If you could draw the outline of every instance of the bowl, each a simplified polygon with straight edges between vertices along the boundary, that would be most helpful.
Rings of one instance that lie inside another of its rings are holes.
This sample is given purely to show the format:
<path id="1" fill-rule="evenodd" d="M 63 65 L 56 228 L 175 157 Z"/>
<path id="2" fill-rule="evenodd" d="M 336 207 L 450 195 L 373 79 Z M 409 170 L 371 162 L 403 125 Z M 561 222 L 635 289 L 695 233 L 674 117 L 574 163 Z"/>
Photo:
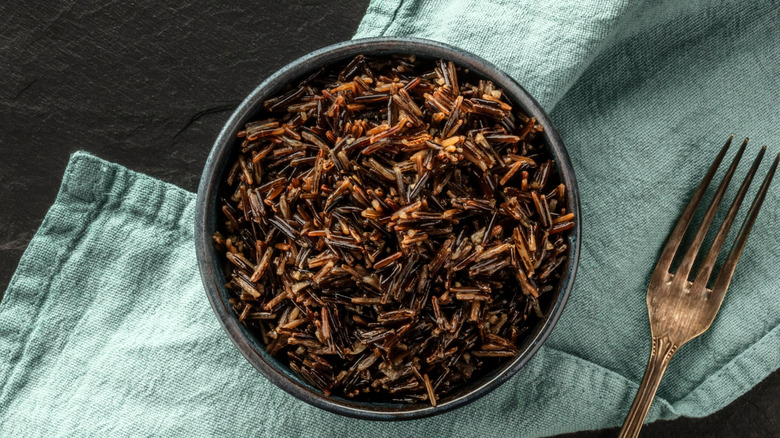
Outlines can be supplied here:
<path id="1" fill-rule="evenodd" d="M 579 195 L 574 171 L 563 143 L 545 112 L 527 91 L 495 66 L 477 56 L 443 43 L 420 39 L 379 37 L 349 41 L 329 46 L 306 55 L 282 68 L 259 85 L 236 109 L 219 134 L 207 160 L 198 190 L 195 221 L 195 242 L 198 264 L 206 294 L 219 321 L 230 339 L 247 360 L 269 380 L 283 390 L 307 403 L 334 413 L 370 420 L 398 420 L 420 418 L 448 411 L 474 401 L 505 382 L 529 361 L 549 335 L 561 315 L 573 285 L 578 263 L 581 237 Z M 334 396 L 327 397 L 296 374 L 286 365 L 267 353 L 262 343 L 240 323 L 231 308 L 220 257 L 213 246 L 211 237 L 217 226 L 218 191 L 228 166 L 240 146 L 235 133 L 260 113 L 264 101 L 278 93 L 285 85 L 304 78 L 321 67 L 340 62 L 359 54 L 384 55 L 393 53 L 412 54 L 424 58 L 439 58 L 452 61 L 458 65 L 493 81 L 512 102 L 545 127 L 543 134 L 560 176 L 568 190 L 568 211 L 575 213 L 575 226 L 568 236 L 569 256 L 558 290 L 546 294 L 548 300 L 542 304 L 543 315 L 519 347 L 517 356 L 494 369 L 489 370 L 480 378 L 442 398 L 436 406 L 356 401 Z"/>

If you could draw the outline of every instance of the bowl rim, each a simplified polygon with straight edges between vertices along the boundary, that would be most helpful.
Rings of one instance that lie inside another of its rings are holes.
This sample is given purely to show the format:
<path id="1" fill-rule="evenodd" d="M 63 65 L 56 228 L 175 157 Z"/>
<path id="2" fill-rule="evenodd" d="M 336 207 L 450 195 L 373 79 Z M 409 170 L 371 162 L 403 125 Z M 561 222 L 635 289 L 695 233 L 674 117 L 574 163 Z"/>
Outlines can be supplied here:
<path id="1" fill-rule="evenodd" d="M 297 59 L 278 70 L 254 89 L 234 111 L 219 133 L 206 161 L 198 189 L 195 209 L 194 232 L 196 255 L 202 282 L 211 306 L 222 327 L 232 342 L 250 364 L 279 388 L 305 402 L 330 412 L 356 418 L 372 420 L 400 420 L 422 418 L 452 410 L 478 399 L 499 386 L 511 377 L 531 359 L 547 338 L 560 317 L 573 287 L 579 260 L 581 241 L 581 218 L 579 192 L 574 170 L 564 144 L 546 113 L 530 94 L 513 79 L 493 64 L 462 49 L 440 42 L 418 38 L 400 37 L 377 37 L 345 41 L 319 49 Z M 229 305 L 226 288 L 219 282 L 221 265 L 210 238 L 216 223 L 216 198 L 227 161 L 236 146 L 235 133 L 256 111 L 262 102 L 288 84 L 323 66 L 354 56 L 359 53 L 374 55 L 401 53 L 449 60 L 497 83 L 510 99 L 545 127 L 544 134 L 558 171 L 568 190 L 568 207 L 575 215 L 575 226 L 569 235 L 570 257 L 558 294 L 544 318 L 539 321 L 517 356 L 495 373 L 473 383 L 473 388 L 435 406 L 407 405 L 361 402 L 351 402 L 345 399 L 324 396 L 320 391 L 300 380 L 291 370 L 278 367 L 255 337 L 238 321 Z"/>

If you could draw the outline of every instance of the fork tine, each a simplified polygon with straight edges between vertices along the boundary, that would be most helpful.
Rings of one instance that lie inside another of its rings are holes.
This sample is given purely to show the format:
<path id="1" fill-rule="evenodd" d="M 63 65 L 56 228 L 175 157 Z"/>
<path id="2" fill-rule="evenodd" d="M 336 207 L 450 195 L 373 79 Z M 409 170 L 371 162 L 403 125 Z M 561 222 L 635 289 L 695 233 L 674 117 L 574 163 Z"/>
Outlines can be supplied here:
<path id="1" fill-rule="evenodd" d="M 698 205 L 704 193 L 727 151 L 732 141 L 734 134 L 732 133 L 710 167 L 707 173 L 694 194 L 692 198 L 680 217 L 663 250 L 652 276 L 651 283 L 656 283 L 664 279 L 667 274 L 679 245 Z"/>
<path id="2" fill-rule="evenodd" d="M 687 281 L 697 254 L 713 220 L 717 210 L 725 194 L 725 192 L 742 157 L 748 142 L 747 137 L 739 149 L 716 192 L 694 237 L 681 262 L 679 267 L 675 273 L 675 280 L 681 284 Z"/>
<path id="3" fill-rule="evenodd" d="M 738 211 L 740 208 L 749 187 L 754 177 L 758 167 L 763 158 L 767 147 L 763 146 L 753 163 L 740 188 L 728 212 L 726 217 L 721 225 L 715 238 L 702 264 L 694 282 L 693 289 L 697 291 L 703 291 L 705 288 L 716 261 Z"/>
<path id="4" fill-rule="evenodd" d="M 714 294 L 718 294 L 721 301 L 730 283 L 737 264 L 745 245 L 750 232 L 767 193 L 773 177 L 780 161 L 780 154 L 778 154 L 762 184 L 747 214 L 747 216 L 739 232 L 724 264 L 720 271 L 712 290 Z"/>

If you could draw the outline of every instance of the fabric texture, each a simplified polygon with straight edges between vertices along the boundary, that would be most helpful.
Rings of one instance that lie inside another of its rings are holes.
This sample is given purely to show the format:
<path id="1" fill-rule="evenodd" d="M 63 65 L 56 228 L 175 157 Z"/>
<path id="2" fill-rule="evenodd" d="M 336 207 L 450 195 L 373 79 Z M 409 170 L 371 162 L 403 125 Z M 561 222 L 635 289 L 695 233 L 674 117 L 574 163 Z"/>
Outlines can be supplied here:
<path id="1" fill-rule="evenodd" d="M 666 236 L 719 147 L 731 131 L 770 145 L 770 157 L 777 153 L 780 83 L 780 9 L 771 2 L 636 2 L 600 0 L 543 2 L 376 0 L 371 3 L 355 38 L 383 35 L 417 36 L 451 43 L 488 59 L 517 79 L 548 110 L 570 152 L 580 186 L 584 234 L 580 270 L 568 305 L 547 343 L 517 375 L 490 394 L 465 407 L 432 418 L 391 424 L 343 418 L 300 402 L 269 383 L 245 361 L 224 335 L 210 308 L 197 271 L 193 241 L 194 194 L 83 153 L 73 154 L 56 201 L 25 253 L 0 306 L 0 436 L 377 436 L 452 436 L 533 437 L 620 425 L 642 377 L 650 347 L 644 291 Z M 682 347 L 671 363 L 649 415 L 649 420 L 708 415 L 734 400 L 780 366 L 780 283 L 776 268 L 780 263 L 780 184 L 776 183 L 769 193 L 718 316 L 708 332 Z M 759 145 L 753 144 L 736 175 L 741 179 Z"/>

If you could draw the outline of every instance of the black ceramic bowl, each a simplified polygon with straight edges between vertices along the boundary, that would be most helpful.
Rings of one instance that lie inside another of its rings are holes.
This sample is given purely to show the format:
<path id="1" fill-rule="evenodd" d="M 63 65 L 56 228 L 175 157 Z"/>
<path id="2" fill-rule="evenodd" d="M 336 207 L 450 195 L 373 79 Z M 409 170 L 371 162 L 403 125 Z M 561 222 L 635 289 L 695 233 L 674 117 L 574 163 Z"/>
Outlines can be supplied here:
<path id="1" fill-rule="evenodd" d="M 301 400 L 328 411 L 359 418 L 377 420 L 394 420 L 420 418 L 447 411 L 474 401 L 500 385 L 527 363 L 549 335 L 562 312 L 572 287 L 578 263 L 581 235 L 579 196 L 574 172 L 565 148 L 550 120 L 535 100 L 516 82 L 489 62 L 455 47 L 432 41 L 417 39 L 383 37 L 349 41 L 323 48 L 301 58 L 282 68 L 257 87 L 234 112 L 220 133 L 207 160 L 198 191 L 195 224 L 195 242 L 199 267 L 205 289 L 216 316 L 231 340 L 250 363 L 274 384 Z M 358 402 L 334 396 L 327 397 L 299 377 L 286 365 L 268 354 L 262 344 L 238 321 L 229 304 L 221 258 L 214 249 L 211 237 L 217 226 L 217 194 L 227 170 L 239 147 L 236 132 L 260 113 L 264 101 L 280 92 L 285 85 L 302 79 L 322 67 L 349 59 L 358 54 L 379 55 L 395 53 L 414 54 L 420 57 L 450 60 L 482 77 L 488 78 L 504 90 L 506 96 L 527 114 L 536 118 L 545 128 L 543 134 L 558 168 L 558 172 L 567 188 L 568 200 L 567 210 L 575 213 L 576 225 L 569 235 L 570 257 L 558 291 L 551 292 L 543 306 L 544 315 L 519 347 L 517 356 L 496 369 L 489 370 L 480 378 L 443 398 L 437 406 L 363 402 Z"/>

